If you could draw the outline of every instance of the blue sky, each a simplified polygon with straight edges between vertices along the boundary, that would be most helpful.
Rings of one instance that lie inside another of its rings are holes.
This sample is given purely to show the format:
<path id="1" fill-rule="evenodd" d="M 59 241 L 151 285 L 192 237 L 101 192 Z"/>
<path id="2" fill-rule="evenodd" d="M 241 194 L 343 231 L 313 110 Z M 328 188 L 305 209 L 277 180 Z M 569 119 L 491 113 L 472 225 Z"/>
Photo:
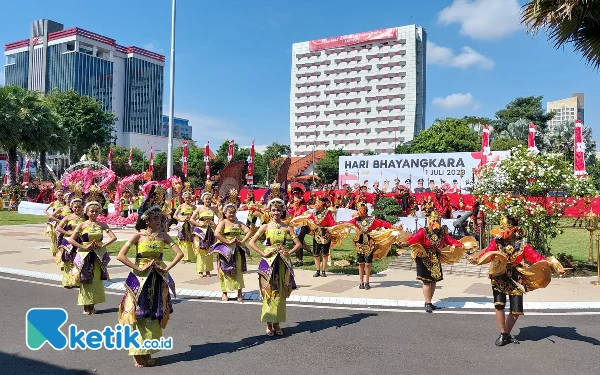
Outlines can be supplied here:
<path id="1" fill-rule="evenodd" d="M 568 47 L 557 51 L 543 34 L 530 37 L 519 24 L 519 12 L 524 0 L 458 0 L 412 1 L 382 0 L 375 2 L 348 0 L 261 1 L 231 0 L 214 1 L 178 0 L 175 105 L 176 115 L 190 119 L 195 139 L 202 144 L 208 139 L 215 145 L 230 137 L 245 146 L 255 139 L 257 144 L 289 143 L 289 98 L 292 43 L 389 27 L 413 24 L 425 27 L 428 34 L 427 99 L 427 127 L 438 117 L 473 115 L 490 117 L 517 96 L 542 95 L 547 102 L 569 97 L 572 92 L 584 92 L 586 106 L 585 123 L 593 128 L 596 140 L 600 134 L 598 101 L 600 94 L 599 75 Z M 36 19 L 47 18 L 64 24 L 66 28 L 77 26 L 116 39 L 118 44 L 139 46 L 166 55 L 165 78 L 165 113 L 168 113 L 168 89 L 171 0 L 114 0 L 92 1 L 68 0 L 46 1 L 31 0 L 26 3 L 10 1 L 0 6 L 4 15 L 0 24 L 0 44 L 27 38 L 30 23 Z"/>

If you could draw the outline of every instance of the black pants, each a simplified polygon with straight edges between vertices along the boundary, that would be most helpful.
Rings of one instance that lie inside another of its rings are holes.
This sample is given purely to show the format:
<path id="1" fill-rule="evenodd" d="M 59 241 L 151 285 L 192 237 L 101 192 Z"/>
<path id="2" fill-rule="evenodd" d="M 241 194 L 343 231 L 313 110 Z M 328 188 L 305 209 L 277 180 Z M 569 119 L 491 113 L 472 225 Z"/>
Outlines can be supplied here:
<path id="1" fill-rule="evenodd" d="M 514 315 L 523 315 L 523 295 L 509 295 L 510 307 L 510 313 Z M 506 303 L 506 294 L 505 294 L 494 289 L 493 292 L 494 301 L 494 305 L 495 309 L 500 310 L 504 310 Z"/>
<path id="2" fill-rule="evenodd" d="M 307 226 L 302 226 L 300 229 L 298 236 L 299 241 L 301 242 L 304 247 L 304 239 L 306 235 L 307 235 L 309 231 L 309 227 Z M 303 261 L 304 249 L 302 246 L 296 253 L 296 259 L 301 262 Z"/>

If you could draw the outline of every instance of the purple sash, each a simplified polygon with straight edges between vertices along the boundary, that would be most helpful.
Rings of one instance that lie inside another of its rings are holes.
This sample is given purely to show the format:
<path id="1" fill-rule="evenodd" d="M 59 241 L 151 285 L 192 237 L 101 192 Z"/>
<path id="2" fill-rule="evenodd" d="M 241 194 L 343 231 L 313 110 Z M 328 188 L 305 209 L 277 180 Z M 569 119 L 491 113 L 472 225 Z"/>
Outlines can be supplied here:
<path id="1" fill-rule="evenodd" d="M 100 278 L 102 280 L 108 280 L 109 278 L 107 266 L 110 261 L 110 257 L 108 251 L 104 252 L 101 260 L 95 251 L 92 250 L 82 255 L 82 251 L 77 251 L 74 258 L 73 262 L 75 266 L 76 266 L 80 273 L 80 279 L 82 283 L 90 283 L 94 278 L 94 268 L 96 262 L 100 262 L 101 273 Z"/>

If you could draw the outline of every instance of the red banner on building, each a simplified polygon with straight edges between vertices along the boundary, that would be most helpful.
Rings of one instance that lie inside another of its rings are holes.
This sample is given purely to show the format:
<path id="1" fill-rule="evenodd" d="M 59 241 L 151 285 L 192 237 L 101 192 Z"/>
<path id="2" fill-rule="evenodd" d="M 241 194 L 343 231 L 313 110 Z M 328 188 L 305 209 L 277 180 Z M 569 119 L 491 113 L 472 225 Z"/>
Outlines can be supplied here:
<path id="1" fill-rule="evenodd" d="M 574 167 L 575 175 L 579 177 L 583 178 L 587 177 L 587 173 L 585 167 L 585 153 L 586 147 L 585 143 L 583 139 L 583 125 L 581 121 L 577 120 L 575 125 L 574 134 Z"/>
<path id="2" fill-rule="evenodd" d="M 389 28 L 387 29 L 383 29 L 360 33 L 341 36 L 310 41 L 309 44 L 309 51 L 315 51 L 322 50 L 363 43 L 371 41 L 380 40 L 393 39 L 397 38 L 397 28 Z"/>
<path id="3" fill-rule="evenodd" d="M 249 186 L 250 185 L 254 184 L 253 175 L 254 177 L 254 154 L 255 156 L 254 140 L 251 145 L 250 154 L 248 158 L 248 170 L 246 178 L 246 182 Z"/>
<path id="4" fill-rule="evenodd" d="M 188 167 L 188 142 L 184 140 L 183 145 L 182 165 L 182 171 L 185 177 L 187 177 Z"/>

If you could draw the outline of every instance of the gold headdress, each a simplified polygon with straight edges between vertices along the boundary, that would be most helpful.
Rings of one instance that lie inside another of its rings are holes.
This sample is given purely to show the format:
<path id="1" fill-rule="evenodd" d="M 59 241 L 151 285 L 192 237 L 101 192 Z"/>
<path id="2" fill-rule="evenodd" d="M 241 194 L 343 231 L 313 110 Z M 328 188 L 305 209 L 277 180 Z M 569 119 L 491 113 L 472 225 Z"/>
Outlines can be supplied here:
<path id="1" fill-rule="evenodd" d="M 63 187 L 61 181 L 57 181 L 54 185 L 54 191 L 59 191 L 63 189 Z"/>
<path id="2" fill-rule="evenodd" d="M 213 184 L 211 181 L 207 181 L 203 190 L 202 191 L 200 198 L 201 202 L 203 200 L 204 196 L 208 195 L 211 197 L 214 195 Z"/>
<path id="3" fill-rule="evenodd" d="M 265 193 L 263 198 L 263 202 L 267 203 L 267 207 L 273 200 L 278 200 L 282 201 L 284 206 L 287 204 L 288 194 L 286 190 L 282 187 L 280 183 L 273 183 Z"/>
<path id="4" fill-rule="evenodd" d="M 83 197 L 83 193 L 82 188 L 80 184 L 70 183 L 68 188 L 67 188 L 65 196 L 68 196 L 69 199 L 73 199 L 76 198 L 82 199 Z"/>
<path id="5" fill-rule="evenodd" d="M 221 203 L 223 211 L 228 207 L 233 207 L 237 210 L 239 208 L 240 202 L 239 194 L 237 190 L 235 189 L 230 189 L 222 200 Z"/>
<path id="6" fill-rule="evenodd" d="M 193 192 L 194 193 L 190 183 L 189 182 L 185 182 L 184 184 L 184 188 L 182 190 L 182 198 L 185 198 L 189 196 L 193 196 Z"/>
<path id="7" fill-rule="evenodd" d="M 138 221 L 145 220 L 150 212 L 154 211 L 158 211 L 162 212 L 162 209 L 165 203 L 166 191 L 164 187 L 158 184 L 151 185 L 151 189 L 147 197 L 138 210 Z"/>
<path id="8" fill-rule="evenodd" d="M 429 218 L 431 220 L 439 221 L 440 219 L 440 215 L 438 211 L 436 210 L 434 210 L 430 213 Z"/>
<path id="9" fill-rule="evenodd" d="M 94 186 L 91 186 L 89 191 L 85 196 L 84 200 L 85 208 L 89 207 L 91 205 L 96 205 L 102 208 L 105 201 L 104 195 L 102 193 L 96 185 L 92 185 Z"/>
<path id="10" fill-rule="evenodd" d="M 507 217 L 503 215 L 500 219 L 500 228 L 505 229 L 509 229 L 513 226 L 509 225 L 508 219 Z"/>

